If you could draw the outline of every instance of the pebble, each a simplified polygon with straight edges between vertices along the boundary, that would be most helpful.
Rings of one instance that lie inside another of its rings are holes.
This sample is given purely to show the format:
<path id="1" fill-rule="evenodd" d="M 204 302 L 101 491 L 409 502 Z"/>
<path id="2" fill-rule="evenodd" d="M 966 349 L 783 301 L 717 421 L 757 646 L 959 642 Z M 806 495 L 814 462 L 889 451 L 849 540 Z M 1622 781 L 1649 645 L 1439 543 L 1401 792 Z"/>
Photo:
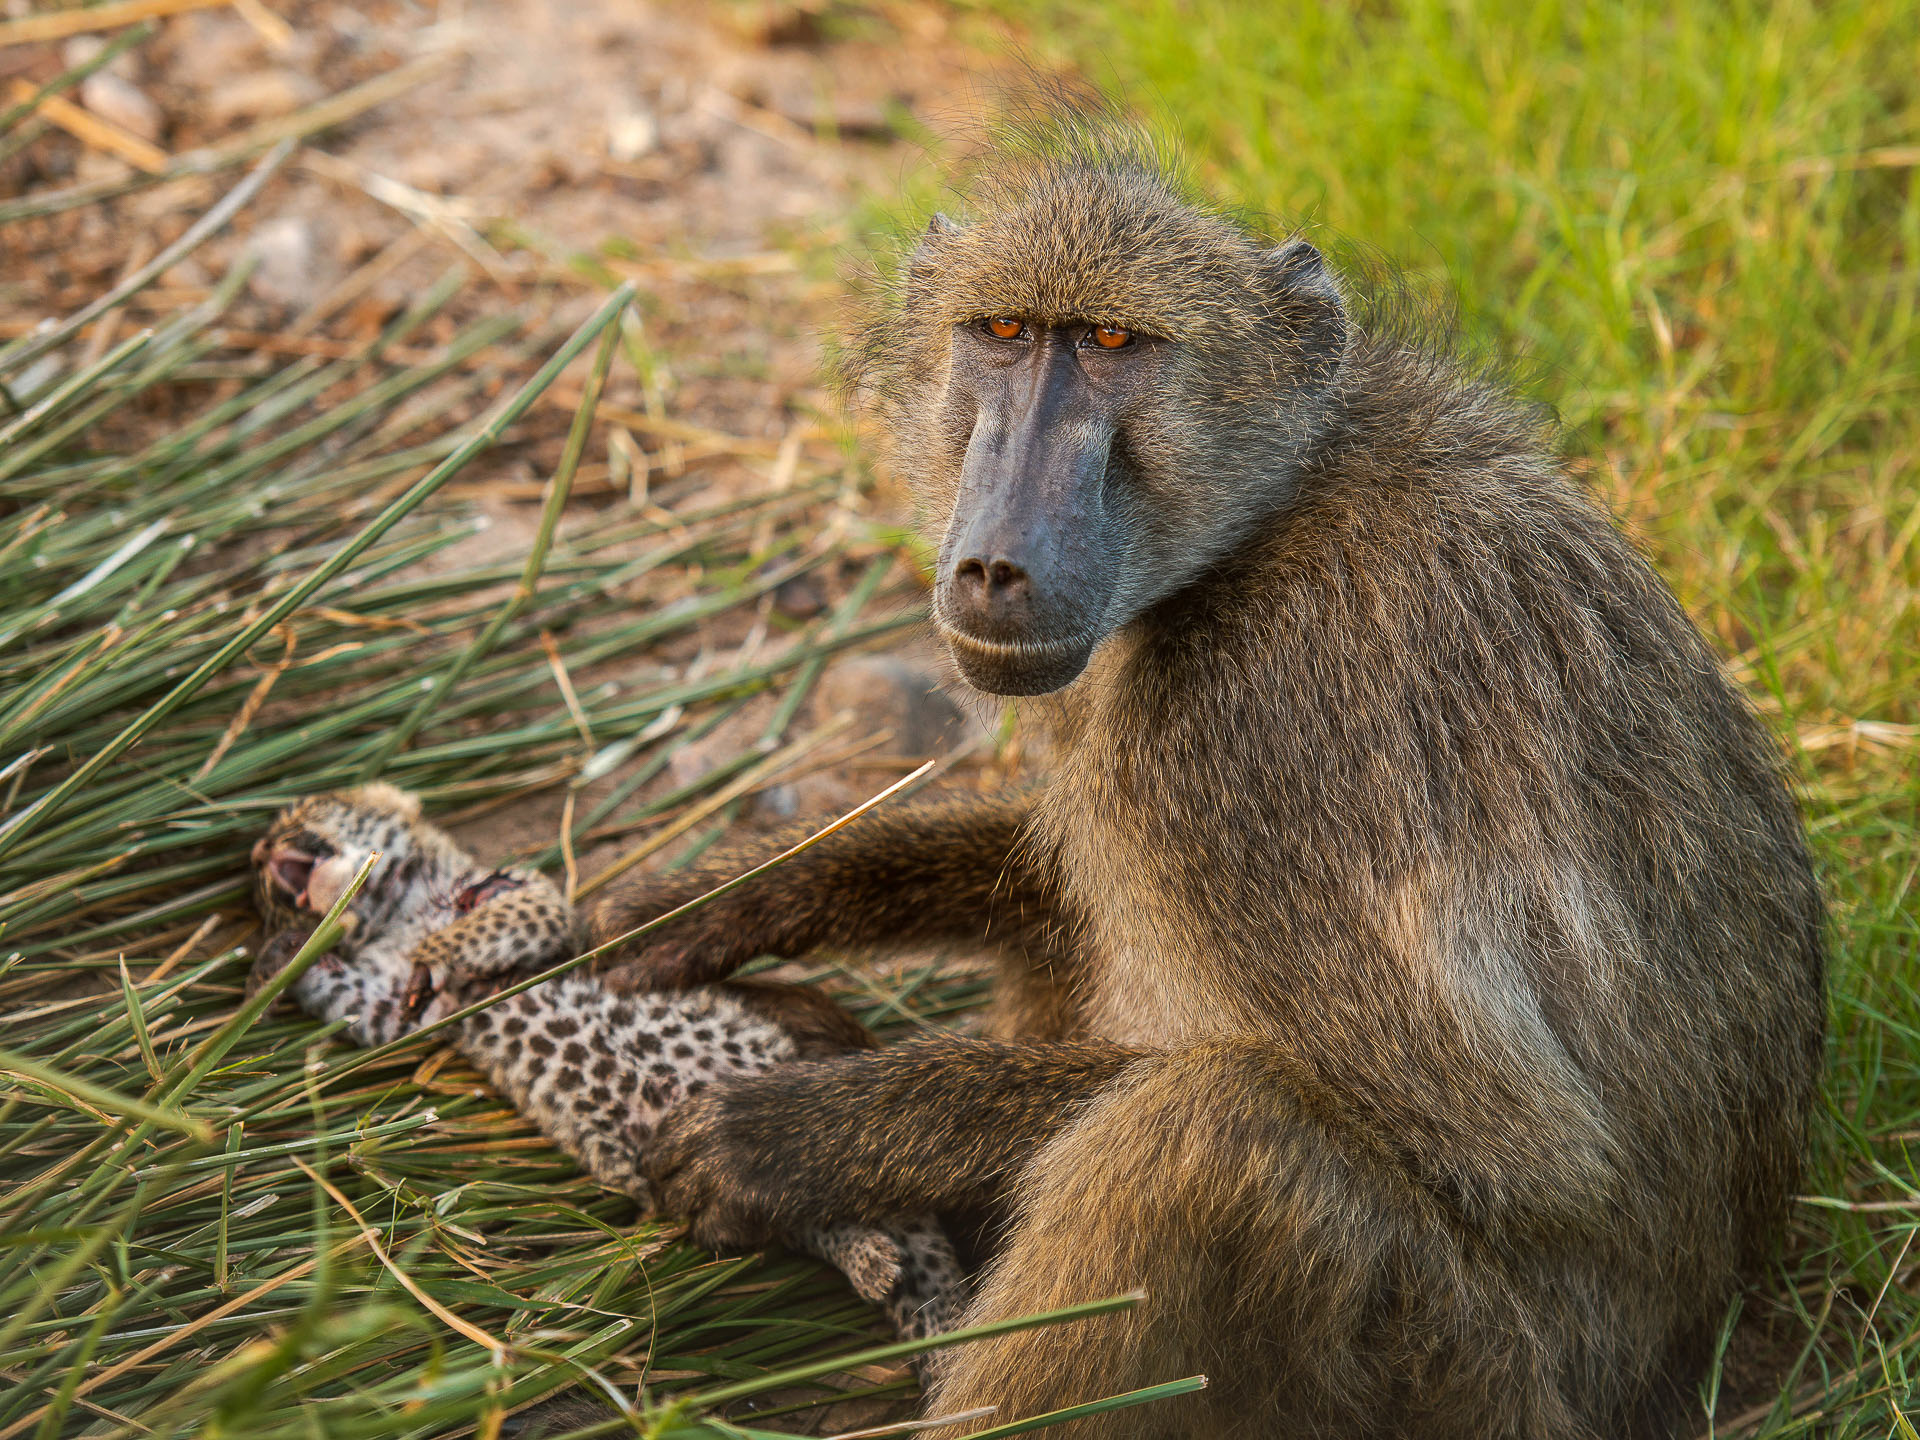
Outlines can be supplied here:
<path id="1" fill-rule="evenodd" d="M 815 575 L 805 574 L 786 581 L 774 589 L 774 610 L 784 618 L 799 621 L 810 619 L 822 613 L 827 607 L 827 600 L 821 581 Z"/>
<path id="2" fill-rule="evenodd" d="M 109 69 L 94 72 L 81 82 L 80 95 L 85 108 L 100 118 L 150 142 L 158 142 L 164 127 L 164 116 L 159 106 L 137 86 Z"/>
<path id="3" fill-rule="evenodd" d="M 266 221 L 247 240 L 247 250 L 258 262 L 247 284 L 251 294 L 262 302 L 291 309 L 302 308 L 317 299 L 324 287 L 319 246 L 312 222 L 289 214 Z"/>
<path id="4" fill-rule="evenodd" d="M 107 46 L 107 40 L 97 35 L 81 35 L 68 38 L 61 47 L 61 58 L 64 66 L 70 69 L 84 65 L 99 55 Z M 105 72 L 115 74 L 133 83 L 140 79 L 138 48 L 125 50 L 103 67 Z"/>
<path id="5" fill-rule="evenodd" d="M 205 91 L 265 64 L 265 51 L 255 30 L 228 10 L 197 11 L 175 19 L 167 71 L 169 79 L 176 85 Z"/>
<path id="6" fill-rule="evenodd" d="M 615 110 L 609 120 L 606 147 L 609 158 L 620 163 L 630 163 L 649 153 L 658 146 L 660 135 L 659 124 L 653 114 L 646 109 L 622 109 Z"/>

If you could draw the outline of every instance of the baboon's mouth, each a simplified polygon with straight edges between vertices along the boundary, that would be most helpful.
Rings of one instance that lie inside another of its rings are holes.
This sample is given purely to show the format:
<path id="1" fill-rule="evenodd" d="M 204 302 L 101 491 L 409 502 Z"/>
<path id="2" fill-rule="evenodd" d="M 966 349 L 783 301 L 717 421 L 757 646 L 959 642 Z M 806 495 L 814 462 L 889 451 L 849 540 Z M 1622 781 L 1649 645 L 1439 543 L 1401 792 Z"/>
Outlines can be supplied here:
<path id="1" fill-rule="evenodd" d="M 995 640 L 974 636 L 936 617 L 934 624 L 968 683 L 983 692 L 1011 696 L 1044 694 L 1065 687 L 1083 671 L 1093 650 L 1096 637 L 1083 634 L 1056 640 Z"/>

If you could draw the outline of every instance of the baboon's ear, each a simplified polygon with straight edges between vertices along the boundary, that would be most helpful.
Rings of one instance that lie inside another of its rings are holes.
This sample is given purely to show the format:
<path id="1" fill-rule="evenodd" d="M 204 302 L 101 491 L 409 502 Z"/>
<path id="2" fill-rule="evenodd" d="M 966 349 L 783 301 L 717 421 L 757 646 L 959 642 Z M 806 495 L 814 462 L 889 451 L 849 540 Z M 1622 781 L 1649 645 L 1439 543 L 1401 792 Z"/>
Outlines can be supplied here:
<path id="1" fill-rule="evenodd" d="M 1319 250 L 1307 240 L 1295 238 L 1269 250 L 1263 260 L 1278 316 L 1300 348 L 1303 364 L 1315 381 L 1329 380 L 1345 352 L 1349 326 L 1345 304 L 1338 285 Z"/>
<path id="2" fill-rule="evenodd" d="M 961 233 L 959 224 L 942 212 L 935 212 L 909 260 L 908 271 L 910 280 L 921 285 L 930 282 L 939 272 L 939 255 L 946 240 Z"/>

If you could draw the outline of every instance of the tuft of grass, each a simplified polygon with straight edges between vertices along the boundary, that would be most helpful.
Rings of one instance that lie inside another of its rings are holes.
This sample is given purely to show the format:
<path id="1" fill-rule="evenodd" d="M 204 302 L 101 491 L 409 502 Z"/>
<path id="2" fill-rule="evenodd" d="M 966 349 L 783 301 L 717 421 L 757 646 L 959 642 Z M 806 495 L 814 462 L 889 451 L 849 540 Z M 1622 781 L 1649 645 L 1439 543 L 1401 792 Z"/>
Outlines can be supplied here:
<path id="1" fill-rule="evenodd" d="M 1038 6 L 986 0 L 974 9 L 1016 22 L 1047 63 L 1074 69 L 1181 136 L 1203 183 L 1326 240 L 1350 237 L 1423 280 L 1458 290 L 1468 331 L 1526 361 L 1529 389 L 1560 412 L 1569 458 L 1645 545 L 1793 752 L 1833 912 L 1832 1045 L 1806 1188 L 1782 1264 L 1748 1303 L 1701 1405 L 1702 1435 L 1909 1436 L 1920 1347 L 1920 1163 L 1920 672 L 1920 10 L 1902 0 L 1559 4 L 1525 0 L 1249 5 L 1227 0 L 1046 0 Z"/>

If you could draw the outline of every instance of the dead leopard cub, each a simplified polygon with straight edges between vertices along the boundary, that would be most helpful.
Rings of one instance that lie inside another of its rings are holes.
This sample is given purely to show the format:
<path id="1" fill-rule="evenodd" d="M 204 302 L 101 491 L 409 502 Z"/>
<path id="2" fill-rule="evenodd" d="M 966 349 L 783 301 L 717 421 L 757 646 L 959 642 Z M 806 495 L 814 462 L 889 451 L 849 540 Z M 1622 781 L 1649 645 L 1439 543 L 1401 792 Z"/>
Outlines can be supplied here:
<path id="1" fill-rule="evenodd" d="M 308 1013 L 326 1020 L 348 1019 L 347 1033 L 364 1046 L 394 1040 L 569 956 L 575 943 L 572 910 L 558 890 L 535 870 L 480 865 L 421 816 L 418 798 L 385 783 L 302 799 L 282 811 L 252 850 L 256 900 L 268 935 L 248 981 L 250 991 L 283 968 L 373 851 L 383 857 L 351 904 L 344 937 L 294 984 L 292 996 Z M 665 1111 L 718 1077 L 762 1072 L 779 1063 L 870 1043 L 858 1026 L 812 991 L 752 983 L 629 995 L 578 972 L 542 984 L 463 1021 L 448 1037 L 523 1112 L 600 1183 L 653 1205 L 638 1162 Z M 882 1308 L 903 1339 L 951 1329 L 965 1300 L 963 1276 L 947 1238 L 933 1219 L 906 1217 L 883 1228 L 832 1224 L 793 1235 L 792 1242 L 843 1271 L 859 1295 Z"/>

